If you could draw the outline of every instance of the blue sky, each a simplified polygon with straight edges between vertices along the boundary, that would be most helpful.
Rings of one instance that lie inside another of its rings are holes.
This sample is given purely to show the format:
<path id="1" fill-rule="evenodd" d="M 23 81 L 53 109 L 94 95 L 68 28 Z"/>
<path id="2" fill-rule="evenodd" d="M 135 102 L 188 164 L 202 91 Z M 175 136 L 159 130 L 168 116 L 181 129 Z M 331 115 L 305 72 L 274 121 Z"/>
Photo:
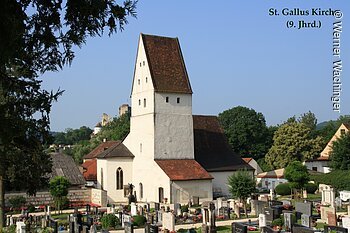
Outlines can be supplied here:
<path id="1" fill-rule="evenodd" d="M 154 0 L 150 1 L 140 0 L 137 7 L 138 19 L 129 18 L 129 22 L 124 31 L 111 37 L 107 35 L 88 39 L 87 44 L 80 49 L 76 48 L 76 57 L 71 66 L 55 73 L 47 73 L 42 77 L 44 89 L 55 90 L 59 88 L 65 90 L 64 94 L 53 106 L 51 114 L 51 130 L 62 131 L 67 128 L 77 128 L 84 125 L 92 128 L 101 118 L 103 112 L 116 117 L 119 105 L 130 102 L 130 92 L 139 33 L 160 35 L 179 38 L 186 65 L 193 91 L 193 114 L 216 115 L 225 110 L 239 105 L 248 107 L 264 114 L 268 125 L 273 125 L 281 123 L 291 116 L 301 114 L 310 110 L 315 113 L 319 122 L 338 118 L 339 113 L 333 111 L 331 99 L 332 91 L 332 72 L 334 58 L 332 54 L 333 30 L 334 16 L 269 16 L 269 9 L 274 8 L 281 12 L 283 8 L 307 10 L 314 8 L 341 10 L 343 14 L 342 22 L 343 30 L 341 34 L 341 59 L 343 64 L 341 102 L 341 114 L 350 114 L 350 58 L 349 54 L 350 46 L 350 2 L 346 0 L 259 0 L 225 1 L 188 1 L 182 0 L 174 1 Z M 309 28 L 299 29 L 286 27 L 287 20 L 293 20 L 296 24 L 300 19 L 308 22 L 321 21 L 321 28 Z"/>

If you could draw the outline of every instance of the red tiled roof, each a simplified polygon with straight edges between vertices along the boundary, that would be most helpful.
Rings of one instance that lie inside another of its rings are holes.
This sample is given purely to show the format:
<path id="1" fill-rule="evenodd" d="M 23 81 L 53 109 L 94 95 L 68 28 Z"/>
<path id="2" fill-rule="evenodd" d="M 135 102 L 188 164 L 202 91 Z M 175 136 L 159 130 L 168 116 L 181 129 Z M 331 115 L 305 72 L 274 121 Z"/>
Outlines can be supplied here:
<path id="1" fill-rule="evenodd" d="M 253 158 L 241 158 L 247 163 L 249 163 L 252 159 Z"/>
<path id="2" fill-rule="evenodd" d="M 284 173 L 285 169 L 284 168 L 280 168 L 282 169 L 279 169 L 267 172 L 264 172 L 257 175 L 257 178 L 284 178 Z"/>
<path id="3" fill-rule="evenodd" d="M 179 93 L 192 94 L 192 90 L 190 84 L 188 76 L 183 58 L 178 39 L 177 38 L 173 38 L 158 36 L 141 34 L 145 50 L 153 84 L 156 92 L 162 92 Z"/>
<path id="4" fill-rule="evenodd" d="M 117 141 L 105 141 L 107 142 L 103 142 L 100 144 L 88 154 L 83 157 L 83 159 L 90 159 L 95 158 L 101 153 L 112 146 L 117 144 L 119 142 Z"/>
<path id="5" fill-rule="evenodd" d="M 175 181 L 196 180 L 202 180 L 213 179 L 213 178 L 197 161 L 190 159 L 172 159 L 170 160 L 155 160 L 155 161 L 171 180 Z"/>
<path id="6" fill-rule="evenodd" d="M 91 159 L 93 160 L 89 160 L 83 163 L 82 166 L 84 169 L 83 175 L 86 181 L 96 181 L 97 179 L 97 160 L 95 159 Z"/>

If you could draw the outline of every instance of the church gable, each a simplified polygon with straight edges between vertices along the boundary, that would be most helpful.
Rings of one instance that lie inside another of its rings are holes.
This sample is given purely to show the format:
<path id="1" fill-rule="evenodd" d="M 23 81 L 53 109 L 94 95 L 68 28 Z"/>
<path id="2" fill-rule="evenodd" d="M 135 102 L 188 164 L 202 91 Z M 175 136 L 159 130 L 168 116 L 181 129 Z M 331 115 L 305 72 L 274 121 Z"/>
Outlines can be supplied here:
<path id="1" fill-rule="evenodd" d="M 179 42 L 177 38 L 173 38 L 158 36 L 141 34 L 142 39 L 146 54 L 149 68 L 155 92 L 181 93 L 186 94 L 192 94 L 192 91 L 189 80 L 184 61 L 180 47 Z"/>
<path id="2" fill-rule="evenodd" d="M 194 141 L 194 150 L 195 160 L 201 165 L 209 172 L 220 171 L 233 171 L 241 169 L 253 170 L 253 168 L 245 162 L 239 155 L 234 152 L 231 148 L 216 116 L 195 116 L 194 114 L 193 119 Z"/>

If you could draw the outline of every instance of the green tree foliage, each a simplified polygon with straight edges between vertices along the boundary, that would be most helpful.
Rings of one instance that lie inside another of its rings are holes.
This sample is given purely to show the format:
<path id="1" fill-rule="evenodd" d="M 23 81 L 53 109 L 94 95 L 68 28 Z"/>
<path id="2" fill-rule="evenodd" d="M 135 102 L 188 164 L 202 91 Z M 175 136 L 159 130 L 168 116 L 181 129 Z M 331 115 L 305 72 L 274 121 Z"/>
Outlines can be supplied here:
<path id="1" fill-rule="evenodd" d="M 263 158 L 266 153 L 272 142 L 272 137 L 266 125 L 265 119 L 262 113 L 257 113 L 255 110 L 240 106 L 238 106 L 225 111 L 219 114 L 219 120 L 222 126 L 230 144 L 233 150 L 241 155 L 245 157 L 252 157 L 255 159 Z"/>
<path id="2" fill-rule="evenodd" d="M 243 203 L 245 212 L 245 215 L 247 215 L 246 205 L 246 201 L 248 197 L 250 197 L 252 193 L 256 192 L 256 181 L 252 173 L 245 170 L 241 170 L 234 173 L 230 176 L 228 178 L 228 183 L 229 191 L 231 194 L 233 198 L 237 198 Z"/>
<path id="3" fill-rule="evenodd" d="M 319 186 L 313 183 L 307 183 L 305 186 L 305 190 L 306 190 L 308 194 L 313 194 L 317 191 L 318 187 Z"/>
<path id="4" fill-rule="evenodd" d="M 93 130 L 88 127 L 84 126 L 83 126 L 78 129 L 73 129 L 69 128 L 64 131 L 66 132 L 60 132 L 55 134 L 54 137 L 54 143 L 58 145 L 71 145 L 79 143 L 80 141 L 89 140 L 93 131 Z"/>
<path id="5" fill-rule="evenodd" d="M 309 178 L 319 184 L 325 184 L 330 185 L 339 191 L 344 190 L 350 190 L 350 170 L 334 170 L 329 173 L 325 173 L 314 175 L 313 175 Z"/>
<path id="6" fill-rule="evenodd" d="M 332 150 L 330 154 L 331 166 L 332 170 L 350 170 L 350 133 L 348 132 L 343 135 L 337 140 L 333 142 L 332 146 Z"/>
<path id="7" fill-rule="evenodd" d="M 305 185 L 309 182 L 310 178 L 310 176 L 306 167 L 301 162 L 297 161 L 293 161 L 285 168 L 284 177 L 288 180 L 289 184 L 289 186 L 293 189 L 299 189 L 304 188 Z"/>
<path id="8" fill-rule="evenodd" d="M 52 196 L 54 200 L 56 208 L 60 211 L 63 203 L 65 202 L 68 194 L 68 189 L 70 185 L 70 183 L 67 178 L 66 178 L 62 176 L 57 176 L 50 180 L 49 189 L 50 193 Z"/>
<path id="9" fill-rule="evenodd" d="M 101 219 L 101 224 L 103 229 L 113 229 L 120 224 L 118 218 L 113 214 L 104 214 Z"/>
<path id="10" fill-rule="evenodd" d="M 337 120 L 333 121 L 334 120 L 323 122 L 317 126 L 317 135 L 322 136 L 324 139 L 326 143 L 328 143 L 330 139 L 331 139 L 338 129 L 342 123 L 350 124 L 350 115 L 341 115 Z"/>
<path id="11" fill-rule="evenodd" d="M 26 189 L 29 193 L 33 194 L 41 184 L 47 183 L 47 179 L 43 178 L 51 170 L 50 159 L 43 151 L 42 145 L 48 144 L 49 132 L 49 114 L 52 102 L 57 99 L 61 92 L 50 93 L 41 89 L 41 82 L 37 79 L 39 75 L 47 71 L 57 71 L 67 64 L 71 64 L 74 57 L 73 48 L 82 46 L 89 36 L 101 36 L 106 28 L 111 34 L 124 27 L 127 22 L 127 16 L 135 16 L 136 1 L 125 0 L 122 6 L 118 4 L 113 0 L 107 1 L 98 0 L 93 2 L 78 0 L 56 1 L 51 0 L 45 1 L 25 1 L 5 0 L 0 2 L 0 32 L 1 36 L 0 51 L 0 181 L 0 230 L 3 226 L 4 189 L 6 185 L 20 186 L 22 190 Z"/>
<path id="12" fill-rule="evenodd" d="M 22 207 L 24 207 L 26 203 L 26 198 L 23 196 L 16 196 L 9 198 L 9 200 L 8 200 L 11 207 L 18 210 L 19 209 Z"/>
<path id="13" fill-rule="evenodd" d="M 89 153 L 101 143 L 104 139 L 111 140 L 123 140 L 128 134 L 130 130 L 130 117 L 127 113 L 123 115 L 115 118 L 105 126 L 102 129 L 99 133 L 89 140 L 83 140 L 73 145 L 73 147 L 64 151 L 68 155 L 72 156 L 77 163 L 81 163 L 83 159 L 83 156 Z"/>
<path id="14" fill-rule="evenodd" d="M 315 114 L 310 111 L 306 113 L 305 113 L 300 116 L 298 121 L 301 123 L 302 123 L 312 130 L 316 130 L 317 120 L 316 116 L 315 115 Z"/>
<path id="15" fill-rule="evenodd" d="M 292 121 L 281 125 L 275 133 L 273 139 L 273 145 L 269 150 L 265 158 L 266 161 L 273 169 L 286 167 L 290 163 L 293 161 L 303 161 L 317 157 L 318 157 L 323 148 L 324 142 L 322 138 L 320 137 L 313 138 L 312 136 L 311 129 L 304 124 L 296 121 Z"/>

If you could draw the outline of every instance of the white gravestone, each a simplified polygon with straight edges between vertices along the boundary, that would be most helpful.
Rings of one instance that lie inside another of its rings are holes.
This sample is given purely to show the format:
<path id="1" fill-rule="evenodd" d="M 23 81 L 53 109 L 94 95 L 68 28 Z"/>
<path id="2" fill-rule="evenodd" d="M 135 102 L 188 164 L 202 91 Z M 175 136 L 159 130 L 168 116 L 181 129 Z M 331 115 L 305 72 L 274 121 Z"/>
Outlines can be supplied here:
<path id="1" fill-rule="evenodd" d="M 132 202 L 131 205 L 131 216 L 133 216 L 137 215 L 137 205 L 136 204 Z"/>
<path id="2" fill-rule="evenodd" d="M 350 217 L 344 216 L 342 219 L 342 225 L 343 227 L 348 229 L 348 232 L 350 232 Z"/>
<path id="3" fill-rule="evenodd" d="M 175 216 L 170 212 L 163 212 L 162 217 L 162 222 L 163 230 L 166 229 L 170 231 L 171 233 L 171 231 L 175 231 Z"/>
<path id="4" fill-rule="evenodd" d="M 26 232 L 25 229 L 25 223 L 23 222 L 17 222 L 16 225 L 16 233 L 25 233 Z"/>
<path id="5" fill-rule="evenodd" d="M 266 225 L 266 215 L 264 214 L 259 214 L 259 228 L 265 227 Z"/>

